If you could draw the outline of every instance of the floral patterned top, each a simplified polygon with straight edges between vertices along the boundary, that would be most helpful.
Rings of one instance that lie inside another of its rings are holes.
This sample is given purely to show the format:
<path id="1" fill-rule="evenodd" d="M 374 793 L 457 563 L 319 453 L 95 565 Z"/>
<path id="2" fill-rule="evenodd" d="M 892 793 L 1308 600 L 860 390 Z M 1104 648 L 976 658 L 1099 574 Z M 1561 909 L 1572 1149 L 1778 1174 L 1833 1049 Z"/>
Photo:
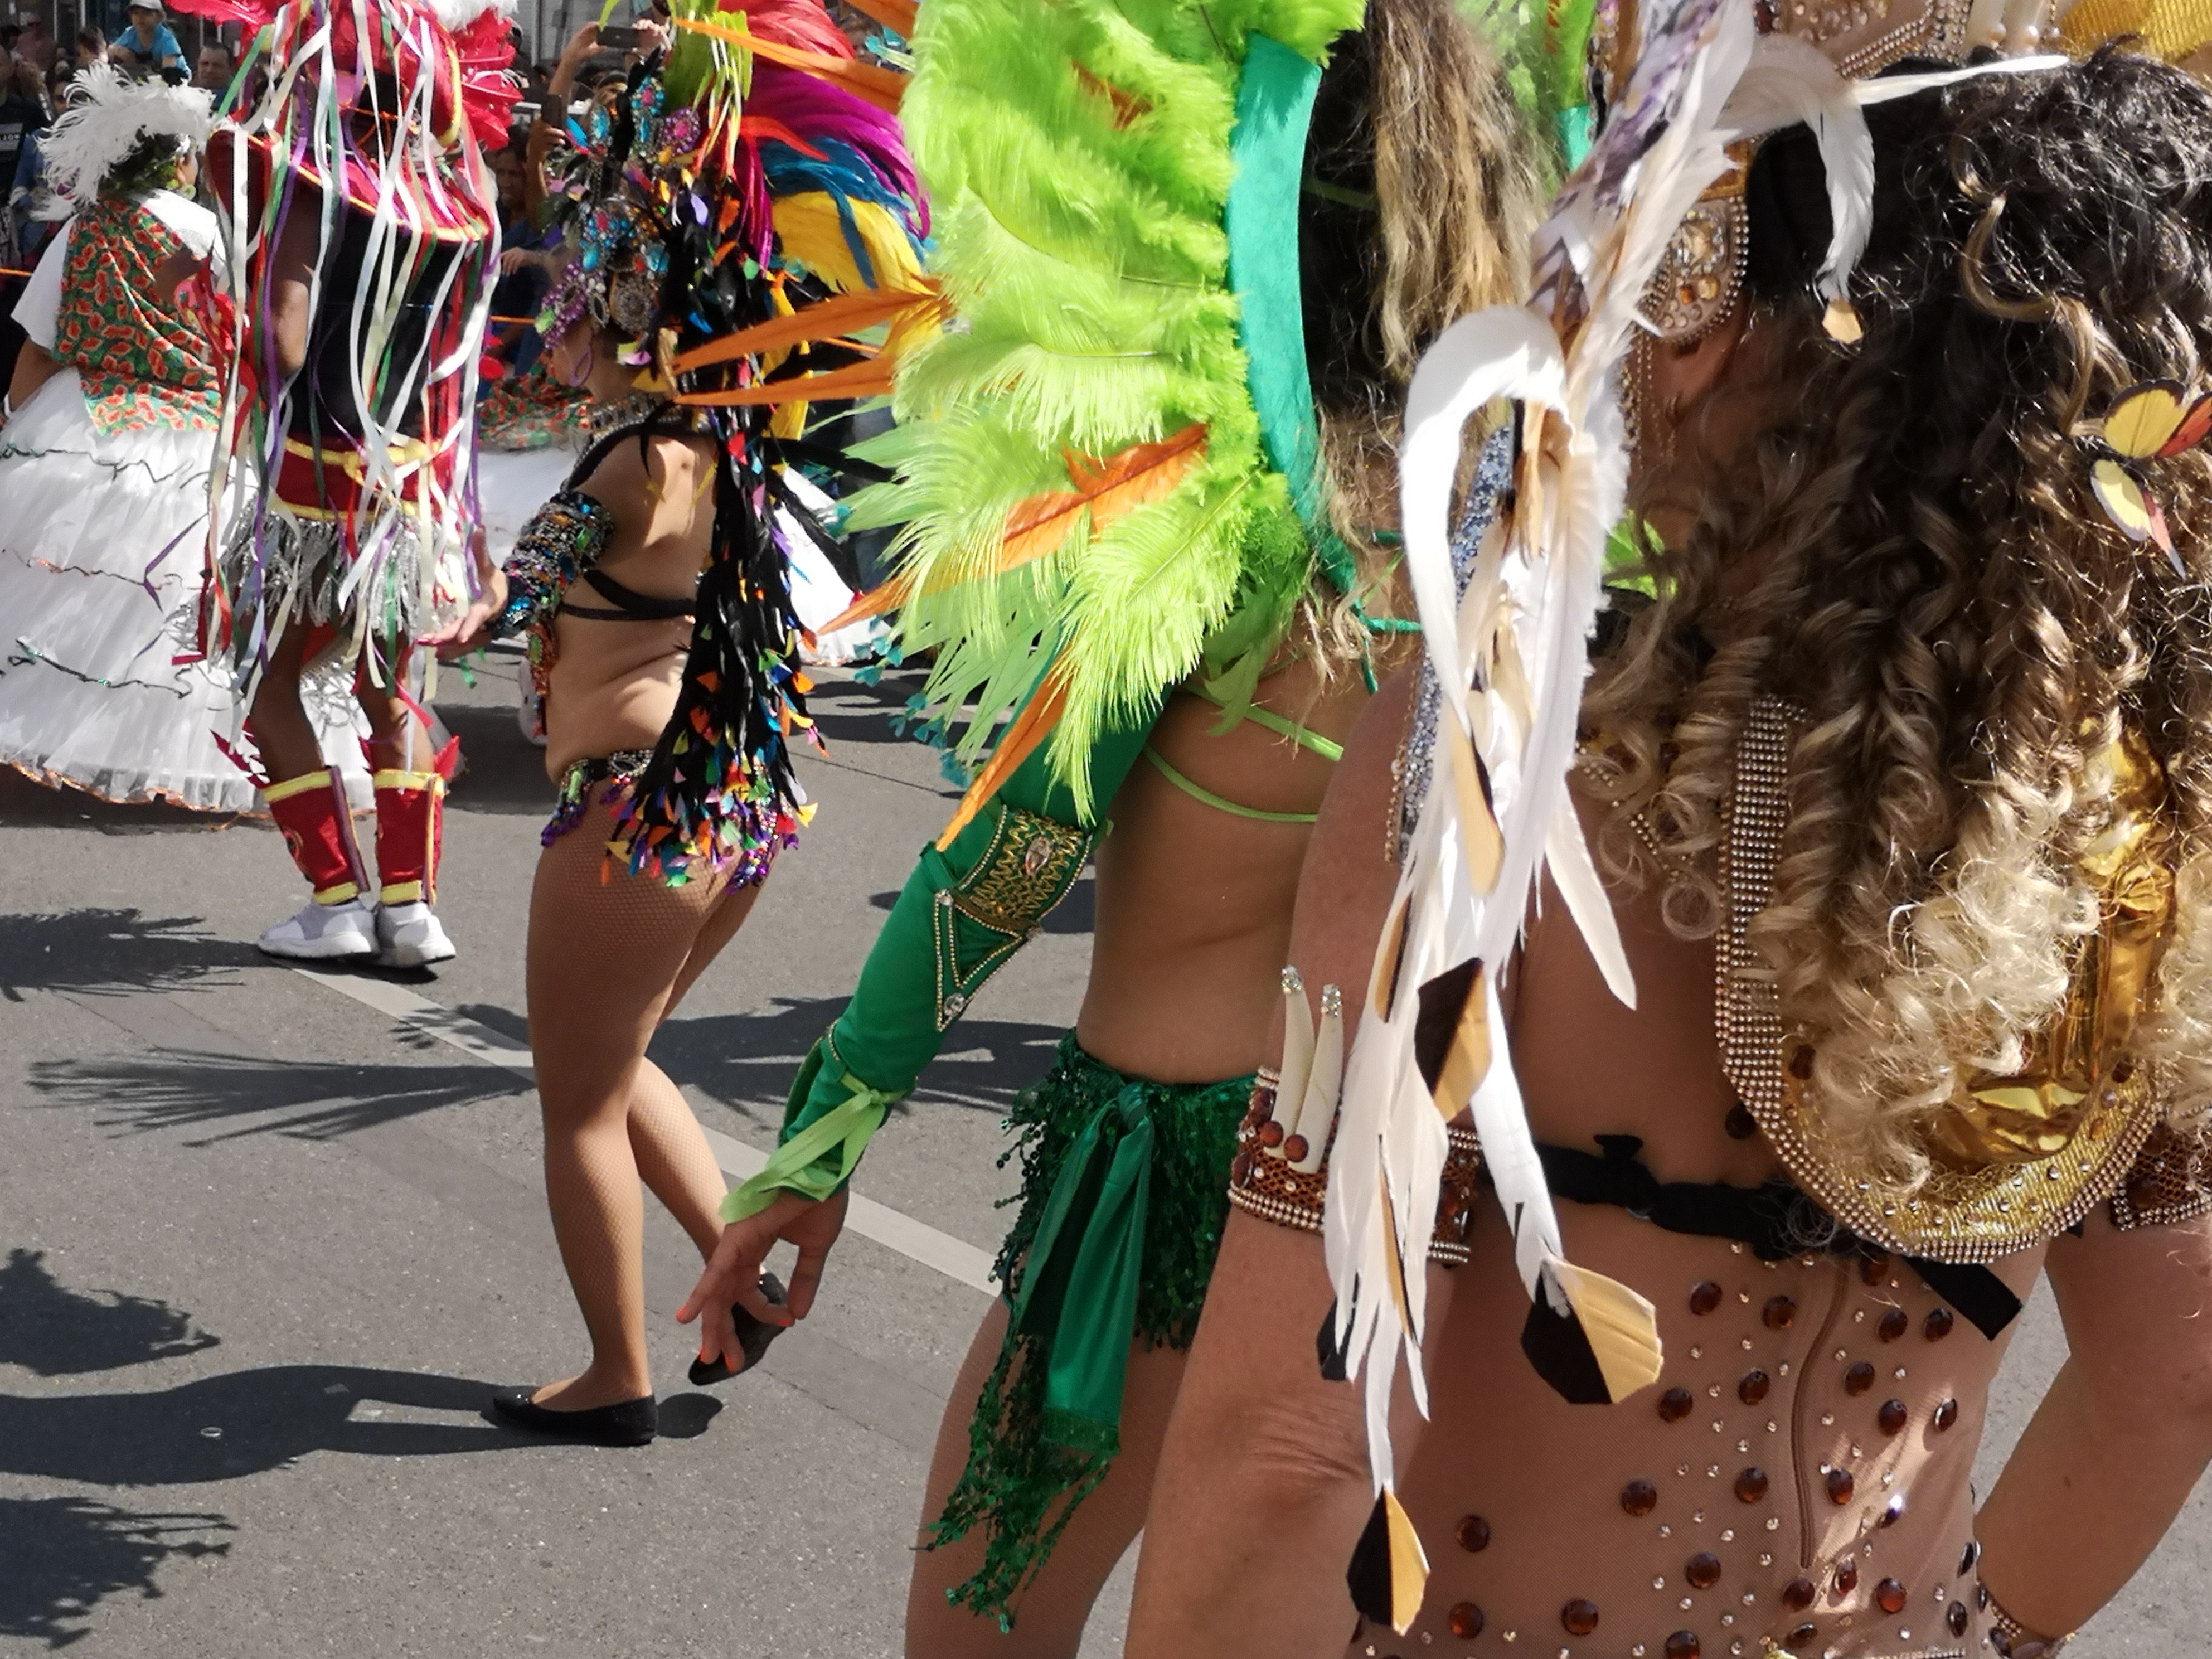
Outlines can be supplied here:
<path id="1" fill-rule="evenodd" d="M 179 431 L 212 431 L 220 414 L 220 378 L 211 343 L 196 317 L 154 298 L 155 272 L 186 244 L 149 208 L 131 202 L 100 199 L 79 210 L 71 225 L 52 356 L 77 370 L 90 418 L 97 430 L 109 434 L 165 427 Z"/>

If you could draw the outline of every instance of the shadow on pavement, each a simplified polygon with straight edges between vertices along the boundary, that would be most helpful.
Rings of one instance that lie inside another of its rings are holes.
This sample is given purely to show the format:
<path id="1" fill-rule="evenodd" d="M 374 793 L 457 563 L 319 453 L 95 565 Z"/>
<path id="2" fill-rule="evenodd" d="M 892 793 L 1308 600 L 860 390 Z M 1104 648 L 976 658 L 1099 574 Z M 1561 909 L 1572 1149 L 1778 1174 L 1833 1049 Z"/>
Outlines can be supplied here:
<path id="1" fill-rule="evenodd" d="M 173 1555 L 190 1559 L 227 1553 L 230 1545 L 207 1537 L 236 1529 L 219 1514 L 133 1513 L 85 1497 L 0 1498 L 0 1556 L 8 1567 L 0 1576 L 0 1638 L 19 1637 L 44 1641 L 50 1649 L 65 1648 L 92 1632 L 69 1626 L 88 1617 L 99 1601 L 112 1595 L 134 1590 L 144 1600 L 161 1596 L 155 1573 Z"/>
<path id="2" fill-rule="evenodd" d="M 264 833 L 269 828 L 265 822 L 247 817 L 191 809 L 164 802 L 117 803 L 75 787 L 40 783 L 9 768 L 0 768 L 0 825 L 92 830 L 108 835 L 131 835 L 172 831 L 205 833 L 240 827 Z"/>
<path id="3" fill-rule="evenodd" d="M 780 1114 L 788 1088 L 808 1048 L 843 1009 L 846 997 L 819 999 L 775 998 L 773 1010 L 761 1013 L 672 1019 L 655 1034 L 649 1053 L 670 1077 L 733 1106 L 766 1108 Z M 944 1050 L 926 1074 L 921 1090 L 894 1110 L 906 1110 L 915 1099 L 1002 1112 L 1018 1091 L 1048 1071 L 1061 1029 L 1035 1024 L 969 1018 L 948 1030 Z"/>
<path id="4" fill-rule="evenodd" d="M 191 1333 L 188 1314 L 158 1300 L 112 1291 L 85 1294 L 64 1288 L 45 1266 L 44 1252 L 16 1248 L 0 1271 L 0 1363 L 17 1365 L 44 1376 L 81 1375 L 191 1353 L 218 1346 L 219 1339 L 207 1333 Z"/>
<path id="5" fill-rule="evenodd" d="M 266 1059 L 205 1052 L 158 1050 L 143 1058 L 35 1061 L 27 1070 L 30 1085 L 56 1106 L 90 1108 L 100 1113 L 99 1127 L 138 1133 L 179 1128 L 217 1127 L 221 1131 L 186 1144 L 206 1145 L 254 1134 L 281 1133 L 310 1140 L 326 1139 L 422 1114 L 522 1092 L 530 1084 L 499 1068 L 473 1063 L 416 1066 Z M 275 1121 L 244 1121 L 277 1113 Z"/>
<path id="6" fill-rule="evenodd" d="M 436 1455 L 509 1449 L 553 1443 L 495 1425 L 481 1418 L 495 1385 L 488 1382 L 368 1368 L 282 1364 L 228 1373 L 155 1391 L 26 1396 L 0 1393 L 0 1473 L 112 1486 L 218 1482 L 284 1468 L 317 1450 L 386 1457 Z M 469 1414 L 466 1425 L 391 1415 L 392 1409 Z"/>
<path id="7" fill-rule="evenodd" d="M 460 742 L 469 766 L 453 787 L 449 811 L 541 817 L 550 813 L 555 799 L 555 787 L 546 775 L 544 750 L 528 741 L 518 729 L 513 702 L 489 704 L 440 702 L 437 714 Z"/>
<path id="8" fill-rule="evenodd" d="M 212 975 L 267 961 L 251 945 L 195 932 L 205 923 L 198 917 L 153 918 L 133 909 L 82 909 L 58 914 L 0 915 L 0 996 L 19 1002 L 25 989 L 104 994 L 184 988 Z"/>

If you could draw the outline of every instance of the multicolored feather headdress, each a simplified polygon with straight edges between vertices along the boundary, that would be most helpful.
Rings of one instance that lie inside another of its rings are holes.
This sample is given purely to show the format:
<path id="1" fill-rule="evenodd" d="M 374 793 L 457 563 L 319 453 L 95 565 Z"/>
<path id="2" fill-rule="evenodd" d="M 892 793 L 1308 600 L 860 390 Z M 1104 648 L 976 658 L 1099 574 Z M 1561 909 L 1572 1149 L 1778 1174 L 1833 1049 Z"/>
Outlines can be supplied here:
<path id="1" fill-rule="evenodd" d="M 1409 392 L 1400 471 L 1407 558 L 1431 661 L 1443 689 L 1432 778 L 1361 1008 L 1330 1164 L 1324 1241 L 1338 1302 L 1328 1338 L 1364 1384 L 1377 1512 L 1367 1552 L 1394 1556 L 1388 1574 L 1363 1561 L 1355 1581 L 1395 1586 L 1408 1577 L 1388 1543 L 1406 1529 L 1393 1493 L 1388 1409 L 1401 1347 L 1416 1403 L 1427 1409 L 1420 1354 L 1427 1248 L 1451 1118 L 1470 1107 L 1531 1304 L 1522 1346 L 1538 1371 L 1571 1401 L 1616 1401 L 1658 1377 L 1662 1357 L 1652 1305 L 1632 1289 L 1570 1262 L 1514 1077 L 1497 994 L 1540 872 L 1547 870 L 1614 994 L 1632 1005 L 1635 991 L 1614 921 L 1566 790 L 1608 533 L 1622 511 L 1629 470 L 1619 404 L 1620 368 L 1678 223 L 1748 140 L 1802 121 L 1817 135 L 1830 181 L 1834 237 L 1816 287 L 1833 301 L 1844 295 L 1870 222 L 1871 147 L 1862 106 L 1978 73 L 2028 71 L 2064 61 L 2042 58 L 1855 84 L 1805 40 L 1758 33 L 1747 0 L 1677 0 L 1622 19 L 1637 50 L 1589 158 L 1565 185 L 1536 242 L 1530 301 L 1461 319 L 1425 357 Z M 1448 550 L 1449 502 L 1465 420 L 1501 397 L 1520 406 L 1511 504 L 1485 541 L 1463 599 L 1455 597 Z M 1362 1610 L 1394 1624 L 1407 1596 L 1376 1594 Z"/>
<path id="2" fill-rule="evenodd" d="M 802 439 L 807 403 L 887 392 L 900 355 L 933 330 L 940 303 L 921 264 L 929 220 L 895 118 L 901 77 L 855 59 L 815 0 L 757 0 L 746 6 L 675 0 L 676 42 L 571 125 L 562 194 L 571 262 L 542 324 L 555 337 L 583 322 L 613 335 L 645 398 L 662 400 L 648 425 L 710 436 L 717 447 L 715 527 L 676 714 L 620 814 L 614 839 L 630 867 L 680 884 L 700 859 L 711 868 L 763 860 L 806 815 L 784 742 L 788 732 L 810 729 L 787 568 L 789 538 L 814 522 L 783 475 L 798 460 L 835 464 Z M 881 0 L 888 21 L 912 21 Z"/>
<path id="3" fill-rule="evenodd" d="M 938 650 L 924 699 L 944 721 L 965 721 L 955 754 L 981 765 L 947 838 L 1041 743 L 1090 816 L 1084 759 L 1102 732 L 1148 718 L 1170 688 L 1203 665 L 1236 704 L 1282 638 L 1318 568 L 1348 590 L 1352 560 L 1328 526 L 1293 256 L 1307 125 L 1329 43 L 1361 22 L 1364 0 L 1236 0 L 1133 8 L 1088 0 L 1038 7 L 1007 0 L 932 0 L 921 9 L 908 110 L 939 222 L 936 269 L 958 324 L 903 367 L 895 394 L 902 426 L 864 452 L 898 477 L 856 499 L 853 525 L 901 525 L 899 574 L 854 614 L 896 611 L 901 646 Z"/>

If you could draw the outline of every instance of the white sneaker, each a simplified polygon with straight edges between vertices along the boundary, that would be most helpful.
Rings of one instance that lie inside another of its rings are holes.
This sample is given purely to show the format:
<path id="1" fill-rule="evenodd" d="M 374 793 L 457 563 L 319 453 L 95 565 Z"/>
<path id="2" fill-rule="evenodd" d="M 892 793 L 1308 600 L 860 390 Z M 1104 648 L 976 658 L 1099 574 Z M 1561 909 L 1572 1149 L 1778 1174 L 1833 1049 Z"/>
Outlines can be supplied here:
<path id="1" fill-rule="evenodd" d="M 264 953 L 280 958 L 331 961 L 368 960 L 377 955 L 377 930 L 372 908 L 358 896 L 337 905 L 324 905 L 311 902 L 295 915 L 272 927 L 259 937 L 257 946 Z"/>
<path id="2" fill-rule="evenodd" d="M 380 963 L 387 967 L 416 968 L 453 958 L 457 951 L 428 904 L 417 901 L 380 907 L 375 913 L 374 926 Z"/>

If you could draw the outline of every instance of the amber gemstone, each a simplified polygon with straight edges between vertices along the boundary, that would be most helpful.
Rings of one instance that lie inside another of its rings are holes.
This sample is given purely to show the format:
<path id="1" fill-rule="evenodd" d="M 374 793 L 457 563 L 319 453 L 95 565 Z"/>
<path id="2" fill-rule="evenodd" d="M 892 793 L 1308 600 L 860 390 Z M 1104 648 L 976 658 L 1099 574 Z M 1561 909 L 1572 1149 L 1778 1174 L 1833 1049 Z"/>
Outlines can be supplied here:
<path id="1" fill-rule="evenodd" d="M 1882 1316 L 1876 1328 L 1878 1338 L 1884 1342 L 1893 1342 L 1903 1337 L 1909 1327 L 1909 1320 L 1903 1310 L 1893 1308 Z"/>
<path id="2" fill-rule="evenodd" d="M 1485 1626 L 1485 1617 L 1481 1609 L 1473 1602 L 1463 1601 L 1451 1606 L 1447 1616 L 1449 1628 L 1454 1637 L 1471 1640 L 1480 1635 Z"/>
<path id="3" fill-rule="evenodd" d="M 1839 1468 L 1829 1469 L 1825 1479 L 1826 1493 L 1832 1502 L 1839 1506 L 1849 1504 L 1855 1492 L 1855 1479 L 1850 1472 Z"/>
<path id="4" fill-rule="evenodd" d="M 1249 1180 L 1254 1163 L 1253 1156 L 1249 1152 L 1238 1153 L 1232 1162 L 1231 1170 L 1231 1183 L 1241 1188 Z"/>
<path id="5" fill-rule="evenodd" d="M 1674 1632 L 1667 1638 L 1664 1646 L 1665 1659 L 1699 1659 L 1702 1651 L 1700 1639 L 1695 1632 L 1685 1630 Z"/>
<path id="6" fill-rule="evenodd" d="M 1880 1285 L 1889 1272 L 1890 1260 L 1887 1253 L 1878 1252 L 1861 1258 L 1859 1270 L 1863 1282 L 1870 1286 Z"/>
<path id="7" fill-rule="evenodd" d="M 1781 1592 L 1781 1599 L 1785 1607 L 1791 1611 L 1801 1612 L 1812 1605 L 1816 1595 L 1815 1585 L 1808 1578 L 1801 1577 L 1789 1582 Z"/>
<path id="8" fill-rule="evenodd" d="M 1292 1133 L 1284 1139 L 1282 1149 L 1285 1158 L 1293 1164 L 1305 1159 L 1310 1149 L 1308 1142 L 1303 1135 Z"/>
<path id="9" fill-rule="evenodd" d="M 1956 1423 L 1959 1414 L 1959 1407 L 1955 1399 L 1947 1399 L 1937 1407 L 1933 1415 L 1934 1425 L 1938 1431 L 1947 1431 Z"/>
<path id="10" fill-rule="evenodd" d="M 1970 1613 L 1964 1602 L 1954 1601 L 1948 1607 L 1946 1615 L 1947 1626 L 1954 1638 L 1963 1638 L 1970 1624 Z"/>
<path id="11" fill-rule="evenodd" d="M 1272 1119 L 1261 1127 L 1258 1138 L 1263 1146 L 1272 1149 L 1279 1146 L 1285 1139 L 1285 1132 L 1281 1123 Z"/>
<path id="12" fill-rule="evenodd" d="M 1718 1582 L 1722 1573 L 1722 1565 L 1717 1557 L 1708 1553 L 1701 1553 L 1690 1558 L 1685 1568 L 1685 1576 L 1692 1587 L 1700 1589 L 1709 1589 Z"/>
<path id="13" fill-rule="evenodd" d="M 1811 1648 L 1818 1638 L 1817 1627 L 1809 1622 L 1796 1626 L 1789 1631 L 1783 1638 L 1784 1646 L 1791 1652 L 1803 1651 Z"/>
<path id="14" fill-rule="evenodd" d="M 1775 1296 L 1765 1304 L 1762 1314 L 1763 1322 L 1768 1328 L 1779 1331 L 1791 1327 L 1797 1311 L 1797 1305 L 1794 1299 L 1786 1296 Z"/>
<path id="15" fill-rule="evenodd" d="M 1753 1466 L 1743 1469 L 1735 1479 L 1733 1488 L 1740 1500 L 1747 1504 L 1755 1504 L 1763 1500 L 1769 1489 L 1769 1479 L 1762 1468 Z"/>
<path id="16" fill-rule="evenodd" d="M 1814 1051 L 1810 1046 L 1800 1044 L 1792 1053 L 1788 1063 L 1790 1074 L 1799 1081 L 1808 1080 L 1812 1073 L 1814 1059 Z"/>
<path id="17" fill-rule="evenodd" d="M 1893 1577 L 1885 1577 L 1877 1584 L 1875 1594 L 1875 1601 L 1883 1613 L 1893 1615 L 1901 1613 L 1907 1604 L 1908 1594 L 1902 1583 Z"/>
<path id="18" fill-rule="evenodd" d="M 1690 1294 L 1689 1306 L 1692 1313 L 1699 1316 L 1711 1315 L 1720 1304 L 1723 1294 L 1722 1287 L 1716 1282 L 1706 1280 L 1695 1285 Z"/>
<path id="19" fill-rule="evenodd" d="M 1657 1401 L 1657 1412 L 1662 1420 L 1671 1423 L 1680 1421 L 1690 1413 L 1694 1404 L 1693 1397 L 1687 1389 L 1678 1387 L 1667 1389 Z"/>
<path id="20" fill-rule="evenodd" d="M 1978 1562 L 1980 1548 L 1978 1540 L 1969 1540 L 1963 1549 L 1958 1572 L 1962 1577 L 1973 1571 Z"/>
<path id="21" fill-rule="evenodd" d="M 1765 1399 L 1771 1389 L 1771 1380 L 1766 1372 L 1754 1368 L 1740 1379 L 1738 1389 L 1739 1398 L 1747 1405 L 1757 1405 Z"/>
<path id="22" fill-rule="evenodd" d="M 1926 1339 L 1932 1341 L 1942 1340 L 1950 1334 L 1955 1324 L 1955 1317 L 1948 1309 L 1939 1308 L 1929 1311 L 1923 1325 Z"/>
<path id="23" fill-rule="evenodd" d="M 1838 1595 L 1848 1595 L 1855 1590 L 1860 1577 L 1856 1563 L 1847 1559 L 1839 1565 L 1834 1576 L 1834 1589 Z"/>
<path id="24" fill-rule="evenodd" d="M 1853 1396 L 1861 1395 L 1869 1391 L 1876 1379 L 1875 1369 L 1870 1363 L 1860 1362 L 1850 1366 L 1844 1374 L 1844 1385 L 1846 1392 Z"/>
<path id="25" fill-rule="evenodd" d="M 1656 1488 L 1650 1482 L 1640 1479 L 1629 1481 L 1621 1490 L 1620 1500 L 1624 1511 L 1632 1516 L 1641 1517 L 1648 1515 L 1656 1508 L 1657 1498 Z"/>
<path id="26" fill-rule="evenodd" d="M 1491 1541 L 1492 1533 L 1490 1525 L 1485 1518 L 1477 1514 L 1468 1514 L 1461 1518 L 1456 1526 L 1456 1539 L 1462 1548 L 1470 1553 L 1479 1553 L 1486 1549 Z"/>
<path id="27" fill-rule="evenodd" d="M 1577 1598 L 1569 1601 L 1562 1608 L 1560 1616 L 1563 1628 L 1571 1635 L 1579 1638 L 1591 1635 L 1599 1626 L 1599 1610 L 1595 1603 L 1586 1599 Z"/>
<path id="28" fill-rule="evenodd" d="M 1909 1413 L 1905 1402 L 1893 1398 L 1883 1402 L 1877 1411 L 1877 1425 L 1884 1433 L 1893 1436 L 1902 1431 L 1909 1421 Z"/>
<path id="29" fill-rule="evenodd" d="M 1755 1117 L 1742 1103 L 1739 1102 L 1731 1107 L 1724 1120 L 1724 1130 L 1729 1138 L 1739 1140 L 1749 1139 L 1757 1134 L 1758 1126 Z"/>

